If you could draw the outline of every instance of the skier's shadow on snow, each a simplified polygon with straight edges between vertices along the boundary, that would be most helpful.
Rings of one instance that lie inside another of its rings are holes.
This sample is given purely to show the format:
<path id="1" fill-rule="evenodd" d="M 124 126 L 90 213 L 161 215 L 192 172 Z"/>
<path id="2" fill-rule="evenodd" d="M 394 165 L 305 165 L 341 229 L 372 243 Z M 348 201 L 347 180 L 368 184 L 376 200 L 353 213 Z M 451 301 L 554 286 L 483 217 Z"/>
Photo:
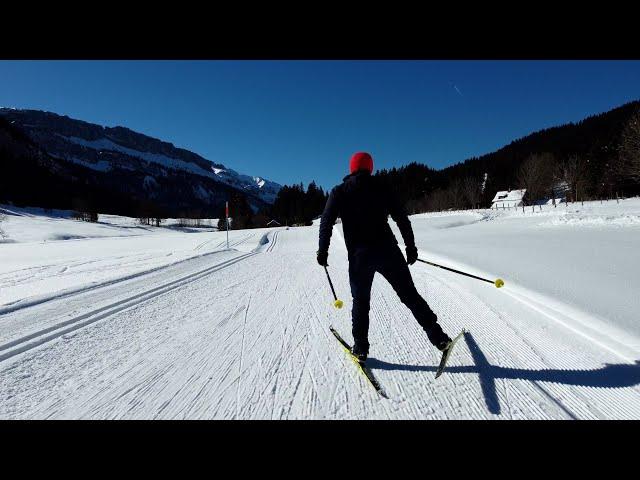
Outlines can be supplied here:
<path id="1" fill-rule="evenodd" d="M 635 364 L 606 364 L 602 368 L 590 370 L 573 370 L 551 369 L 534 370 L 502 367 L 490 364 L 486 357 L 471 334 L 467 331 L 464 335 L 475 365 L 469 366 L 448 366 L 444 375 L 459 373 L 474 373 L 478 374 L 488 410 L 494 414 L 499 414 L 501 410 L 495 383 L 495 379 L 519 379 L 534 382 L 550 382 L 568 385 L 602 388 L 621 388 L 630 387 L 640 384 L 640 361 L 636 360 Z M 370 357 L 366 364 L 372 369 L 388 370 L 423 371 L 436 372 L 437 366 L 406 365 L 387 362 Z"/>

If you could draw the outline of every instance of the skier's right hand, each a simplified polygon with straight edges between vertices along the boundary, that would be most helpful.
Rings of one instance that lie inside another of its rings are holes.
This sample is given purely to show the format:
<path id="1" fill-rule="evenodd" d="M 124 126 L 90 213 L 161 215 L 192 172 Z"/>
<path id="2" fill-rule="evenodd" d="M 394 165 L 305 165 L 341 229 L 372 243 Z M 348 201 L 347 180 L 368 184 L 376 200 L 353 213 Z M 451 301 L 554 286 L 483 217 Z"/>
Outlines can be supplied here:
<path id="1" fill-rule="evenodd" d="M 418 257 L 418 252 L 416 247 L 414 246 L 409 246 L 411 247 L 406 247 L 406 250 L 407 264 L 410 265 L 414 264 L 417 261 Z"/>
<path id="2" fill-rule="evenodd" d="M 324 266 L 328 266 L 328 252 L 317 251 L 317 261 L 319 265 Z"/>

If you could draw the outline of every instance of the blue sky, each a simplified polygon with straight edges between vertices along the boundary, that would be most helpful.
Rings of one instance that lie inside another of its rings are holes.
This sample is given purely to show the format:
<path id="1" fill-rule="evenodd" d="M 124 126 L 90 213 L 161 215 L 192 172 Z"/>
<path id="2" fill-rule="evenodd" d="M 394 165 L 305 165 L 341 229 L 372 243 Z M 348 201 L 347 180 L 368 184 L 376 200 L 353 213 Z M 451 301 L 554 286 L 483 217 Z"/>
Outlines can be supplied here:
<path id="1" fill-rule="evenodd" d="M 263 176 L 283 184 L 316 181 L 326 189 L 339 182 L 347 172 L 350 154 L 361 149 L 373 154 L 376 168 L 387 168 L 417 161 L 439 168 L 495 150 L 517 138 L 540 129 L 580 119 L 640 98 L 640 61 L 350 61 L 0 61 L 0 106 L 46 110 L 106 126 L 120 125 L 172 143 L 247 174 Z"/>

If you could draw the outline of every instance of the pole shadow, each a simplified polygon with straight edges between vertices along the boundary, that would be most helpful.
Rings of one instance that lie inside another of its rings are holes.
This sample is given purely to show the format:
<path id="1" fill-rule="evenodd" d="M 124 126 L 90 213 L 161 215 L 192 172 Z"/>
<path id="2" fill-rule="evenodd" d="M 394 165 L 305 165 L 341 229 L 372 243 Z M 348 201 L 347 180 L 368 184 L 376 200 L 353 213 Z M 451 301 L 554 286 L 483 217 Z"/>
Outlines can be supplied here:
<path id="1" fill-rule="evenodd" d="M 640 360 L 636 360 L 634 364 L 605 364 L 602 368 L 586 370 L 543 369 L 539 370 L 502 367 L 490 364 L 487 358 L 471 334 L 467 331 L 464 335 L 475 365 L 465 366 L 455 366 L 447 367 L 444 374 L 467 373 L 474 373 L 478 374 L 486 405 L 489 411 L 494 414 L 500 414 L 501 410 L 496 388 L 496 379 L 517 379 L 535 382 L 549 382 L 567 385 L 600 388 L 623 388 L 632 387 L 640 384 Z M 437 366 L 410 365 L 391 363 L 371 357 L 367 360 L 367 364 L 371 369 L 390 370 L 398 370 L 420 372 L 433 372 L 437 371 Z"/>

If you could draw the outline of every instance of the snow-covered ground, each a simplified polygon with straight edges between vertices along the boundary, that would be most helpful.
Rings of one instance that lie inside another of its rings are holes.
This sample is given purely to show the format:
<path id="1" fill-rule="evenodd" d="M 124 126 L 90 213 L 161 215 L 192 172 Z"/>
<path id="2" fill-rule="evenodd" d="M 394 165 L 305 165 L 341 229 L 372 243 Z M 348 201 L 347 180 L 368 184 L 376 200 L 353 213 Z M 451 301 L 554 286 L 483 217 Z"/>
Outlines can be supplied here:
<path id="1" fill-rule="evenodd" d="M 329 260 L 333 283 L 346 308 L 335 310 L 324 272 L 315 262 L 318 226 L 230 232 L 231 249 L 225 249 L 225 232 L 188 232 L 165 228 L 101 238 L 78 230 L 99 227 L 73 221 L 62 229 L 70 236 L 85 236 L 82 240 L 43 241 L 27 226 L 47 219 L 33 216 L 19 229 L 6 220 L 5 230 L 22 241 L 0 245 L 0 418 L 364 418 L 449 419 L 640 418 L 640 344 L 632 313 L 640 311 L 637 280 L 639 228 L 640 200 L 625 200 L 620 204 L 573 206 L 535 213 L 483 211 L 412 216 L 422 257 L 493 278 L 500 275 L 506 282 L 504 289 L 423 264 L 411 266 L 417 288 L 431 304 L 445 330 L 453 335 L 465 327 L 469 332 L 457 345 L 445 375 L 433 380 L 439 355 L 388 284 L 376 275 L 372 294 L 370 366 L 391 398 L 380 398 L 356 369 L 327 328 L 331 323 L 351 342 L 347 257 L 338 226 L 335 230 Z"/>
<path id="2" fill-rule="evenodd" d="M 424 259 L 480 275 L 505 278 L 510 287 L 510 292 L 534 298 L 539 302 L 570 313 L 594 328 L 613 333 L 620 329 L 640 337 L 640 295 L 640 255 L 637 248 L 640 243 L 640 199 L 634 198 L 619 201 L 578 203 L 569 205 L 536 207 L 535 212 L 531 208 L 507 210 L 481 210 L 473 212 L 457 212 L 447 215 L 440 213 L 416 215 L 412 217 L 418 248 L 423 250 Z"/>
<path id="3" fill-rule="evenodd" d="M 168 219 L 159 227 L 140 225 L 136 219 L 111 215 L 100 215 L 98 224 L 70 219 L 73 212 L 57 210 L 48 212 L 35 208 L 20 208 L 3 205 L 0 210 L 5 219 L 0 225 L 6 236 L 0 243 L 0 313 L 28 302 L 38 301 L 60 294 L 147 271 L 226 247 L 226 232 L 217 232 L 217 227 L 197 228 L 179 227 L 177 219 Z M 252 232 L 230 232 L 230 245 L 253 237 L 258 233 Z M 202 224 L 217 226 L 217 219 L 207 219 Z M 203 232 L 210 233 L 205 238 Z"/>

